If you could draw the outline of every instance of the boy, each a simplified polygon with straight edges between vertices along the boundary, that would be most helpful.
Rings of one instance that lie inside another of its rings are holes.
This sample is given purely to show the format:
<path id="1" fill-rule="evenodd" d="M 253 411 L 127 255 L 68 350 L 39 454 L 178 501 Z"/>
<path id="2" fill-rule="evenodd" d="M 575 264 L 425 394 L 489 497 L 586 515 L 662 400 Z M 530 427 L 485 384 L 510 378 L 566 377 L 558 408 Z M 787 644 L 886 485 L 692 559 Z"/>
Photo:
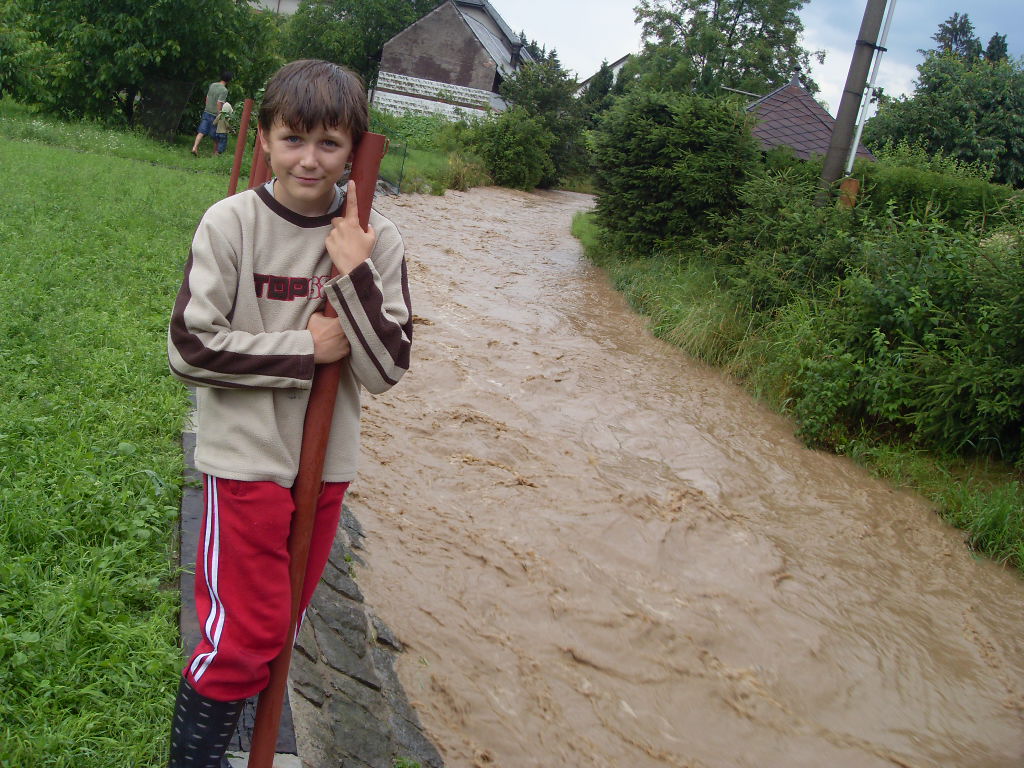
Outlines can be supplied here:
<path id="1" fill-rule="evenodd" d="M 216 156 L 222 154 L 226 149 L 228 134 L 231 130 L 230 119 L 233 112 L 233 108 L 231 104 L 225 101 L 213 124 Z"/>
<path id="2" fill-rule="evenodd" d="M 336 185 L 369 122 L 366 96 L 359 78 L 341 67 L 324 61 L 303 60 L 287 64 L 270 79 L 259 114 L 262 145 L 275 176 L 267 185 L 218 201 L 206 212 L 196 232 L 170 325 L 168 349 L 173 374 L 199 386 L 196 466 L 204 475 L 206 504 L 196 565 L 196 602 L 203 637 L 182 673 L 172 728 L 170 768 L 219 765 L 245 699 L 263 690 L 269 679 L 268 665 L 288 641 L 290 614 L 287 539 L 293 506 L 289 490 L 297 471 L 303 421 L 315 363 L 343 362 L 301 604 L 304 611 L 328 559 L 345 490 L 355 474 L 359 431 L 359 386 L 378 394 L 395 384 L 409 366 L 412 320 L 402 239 L 393 223 L 373 210 L 369 232 L 360 229 L 353 184 L 344 217 L 338 217 L 343 195 Z M 338 318 L 328 318 L 318 309 L 326 298 L 337 309 Z M 340 276 L 328 278 L 333 263 Z"/>
<path id="3" fill-rule="evenodd" d="M 210 84 L 207 91 L 204 109 L 191 152 L 194 156 L 198 157 L 198 148 L 203 136 L 213 136 L 214 132 L 213 122 L 221 110 L 223 103 L 227 101 L 228 93 L 227 84 L 232 78 L 232 73 L 226 70 L 221 73 L 220 80 Z"/>

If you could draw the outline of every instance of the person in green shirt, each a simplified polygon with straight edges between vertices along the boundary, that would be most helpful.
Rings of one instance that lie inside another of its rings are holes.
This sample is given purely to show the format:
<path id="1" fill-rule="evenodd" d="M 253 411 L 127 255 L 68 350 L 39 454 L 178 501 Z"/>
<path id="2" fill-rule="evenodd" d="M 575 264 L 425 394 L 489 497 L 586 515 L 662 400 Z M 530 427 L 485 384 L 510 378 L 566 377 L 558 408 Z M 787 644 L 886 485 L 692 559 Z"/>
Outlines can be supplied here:
<path id="1" fill-rule="evenodd" d="M 203 136 L 209 136 L 216 142 L 215 135 L 214 121 L 221 111 L 222 106 L 227 100 L 228 93 L 227 84 L 232 78 L 232 72 L 224 70 L 221 74 L 220 80 L 210 84 L 207 92 L 204 110 L 197 132 L 191 152 L 194 156 L 198 156 L 198 148 Z"/>

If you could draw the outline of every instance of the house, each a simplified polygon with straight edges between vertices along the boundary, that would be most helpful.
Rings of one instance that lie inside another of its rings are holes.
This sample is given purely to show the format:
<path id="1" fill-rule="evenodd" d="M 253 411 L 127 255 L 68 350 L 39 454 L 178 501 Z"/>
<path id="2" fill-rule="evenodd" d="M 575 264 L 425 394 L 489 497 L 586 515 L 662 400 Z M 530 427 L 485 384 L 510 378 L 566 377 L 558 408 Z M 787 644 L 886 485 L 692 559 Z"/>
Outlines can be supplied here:
<path id="1" fill-rule="evenodd" d="M 299 0 L 256 0 L 255 5 L 260 8 L 282 14 L 291 15 L 297 11 L 299 4 Z"/>
<path id="2" fill-rule="evenodd" d="M 813 155 L 827 156 L 835 120 L 812 96 L 800 83 L 795 76 L 789 83 L 747 105 L 746 111 L 755 115 L 757 119 L 752 131 L 765 150 L 781 146 L 789 146 L 798 158 L 806 160 Z M 860 144 L 856 157 L 874 160 L 873 155 Z"/>
<path id="3" fill-rule="evenodd" d="M 632 58 L 633 54 L 626 54 L 609 65 L 614 79 L 618 78 L 619 73 L 630 58 Z M 597 71 L 588 78 L 578 83 L 575 93 L 576 96 L 580 96 L 586 89 L 597 73 Z"/>
<path id="4" fill-rule="evenodd" d="M 487 0 L 447 0 L 386 42 L 383 49 L 379 73 L 371 93 L 371 102 L 380 109 L 398 114 L 409 112 L 424 114 L 438 113 L 453 117 L 463 114 L 484 114 L 491 110 L 505 110 L 506 104 L 498 94 L 501 82 L 524 64 L 534 60 L 518 35 L 513 32 Z"/>

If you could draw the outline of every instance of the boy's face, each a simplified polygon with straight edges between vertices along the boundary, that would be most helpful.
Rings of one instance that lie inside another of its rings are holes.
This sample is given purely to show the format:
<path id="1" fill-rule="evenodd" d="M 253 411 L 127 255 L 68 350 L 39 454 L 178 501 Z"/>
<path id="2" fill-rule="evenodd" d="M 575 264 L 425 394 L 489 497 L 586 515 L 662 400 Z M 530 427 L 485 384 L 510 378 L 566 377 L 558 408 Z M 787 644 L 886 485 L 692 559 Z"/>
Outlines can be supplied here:
<path id="1" fill-rule="evenodd" d="M 308 132 L 294 129 L 280 121 L 275 121 L 268 135 L 261 133 L 261 143 L 270 160 L 270 165 L 277 179 L 274 188 L 274 197 L 289 209 L 304 216 L 317 216 L 327 213 L 335 197 L 335 184 L 342 176 L 352 152 L 352 140 L 349 130 L 340 127 L 326 128 L 319 126 Z"/>

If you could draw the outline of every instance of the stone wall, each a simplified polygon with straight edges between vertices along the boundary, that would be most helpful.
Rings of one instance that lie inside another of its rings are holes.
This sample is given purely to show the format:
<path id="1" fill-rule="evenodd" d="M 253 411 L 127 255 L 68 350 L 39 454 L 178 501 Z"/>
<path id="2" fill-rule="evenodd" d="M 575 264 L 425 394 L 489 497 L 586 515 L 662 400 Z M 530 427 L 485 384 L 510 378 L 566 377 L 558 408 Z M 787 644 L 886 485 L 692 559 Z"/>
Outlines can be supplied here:
<path id="1" fill-rule="evenodd" d="M 483 117 L 490 108 L 503 108 L 504 102 L 493 93 L 389 72 L 381 71 L 378 76 L 372 99 L 373 106 L 393 114 L 441 114 L 450 119 L 457 119 L 468 116 Z"/>

